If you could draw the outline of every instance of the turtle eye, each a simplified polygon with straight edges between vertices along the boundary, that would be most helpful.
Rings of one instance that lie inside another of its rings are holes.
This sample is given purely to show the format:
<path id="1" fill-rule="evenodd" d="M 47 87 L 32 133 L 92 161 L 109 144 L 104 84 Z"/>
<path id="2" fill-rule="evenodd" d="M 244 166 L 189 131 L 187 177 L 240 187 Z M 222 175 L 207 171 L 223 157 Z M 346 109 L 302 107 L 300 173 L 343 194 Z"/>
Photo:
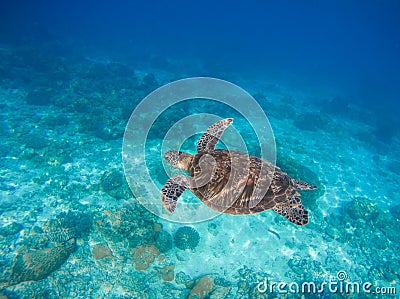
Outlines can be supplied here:
<path id="1" fill-rule="evenodd" d="M 199 174 L 201 171 L 200 167 L 196 167 L 194 170 L 194 174 Z"/>

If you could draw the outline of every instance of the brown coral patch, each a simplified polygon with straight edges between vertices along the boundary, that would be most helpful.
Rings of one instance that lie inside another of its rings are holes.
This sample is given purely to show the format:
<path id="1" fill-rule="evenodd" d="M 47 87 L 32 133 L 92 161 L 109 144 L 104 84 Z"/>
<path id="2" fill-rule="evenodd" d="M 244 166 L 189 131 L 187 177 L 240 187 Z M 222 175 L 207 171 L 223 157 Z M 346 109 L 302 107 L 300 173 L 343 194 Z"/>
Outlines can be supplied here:
<path id="1" fill-rule="evenodd" d="M 93 257 L 94 255 L 95 260 L 100 260 L 107 257 L 111 257 L 113 256 L 111 251 L 107 245 L 95 245 L 92 251 Z"/>
<path id="2" fill-rule="evenodd" d="M 170 265 L 160 269 L 162 279 L 165 281 L 169 281 L 169 282 L 174 280 L 174 265 Z"/>
<path id="3" fill-rule="evenodd" d="M 150 264 L 154 262 L 155 258 L 160 254 L 159 250 L 153 245 L 141 245 L 137 247 L 132 249 L 134 256 L 133 255 L 133 260 L 135 267 L 136 270 L 147 270 Z"/>
<path id="4" fill-rule="evenodd" d="M 156 233 L 158 233 L 162 231 L 162 225 L 159 223 L 154 223 L 153 231 Z"/>
<path id="5" fill-rule="evenodd" d="M 206 275 L 202 277 L 191 282 L 192 288 L 188 297 L 190 299 L 195 299 L 216 298 L 226 298 L 231 288 L 228 286 L 222 286 L 215 283 L 215 278 L 211 275 Z M 188 282 L 187 286 L 190 287 Z"/>
<path id="6" fill-rule="evenodd" d="M 214 279 L 208 275 L 206 275 L 197 280 L 196 281 L 194 286 L 190 292 L 189 297 L 187 298 L 192 299 L 203 299 L 208 297 L 212 291 L 214 287 Z"/>

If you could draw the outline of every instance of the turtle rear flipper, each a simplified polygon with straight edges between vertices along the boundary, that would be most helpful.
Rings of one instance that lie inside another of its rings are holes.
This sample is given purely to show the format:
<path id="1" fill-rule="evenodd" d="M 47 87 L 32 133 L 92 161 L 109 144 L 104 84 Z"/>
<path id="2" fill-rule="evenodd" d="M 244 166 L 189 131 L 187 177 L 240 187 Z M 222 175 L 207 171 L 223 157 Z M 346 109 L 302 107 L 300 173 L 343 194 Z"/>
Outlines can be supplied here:
<path id="1" fill-rule="evenodd" d="M 273 209 L 274 211 L 288 219 L 290 221 L 297 225 L 306 225 L 308 222 L 308 212 L 304 207 L 302 204 L 301 199 L 297 197 L 296 197 L 287 202 L 281 203 L 274 206 Z"/>
<path id="2" fill-rule="evenodd" d="M 161 198 L 164 207 L 169 213 L 173 213 L 175 211 L 178 199 L 189 186 L 189 182 L 188 178 L 183 175 L 176 175 L 178 176 L 171 177 L 166 183 L 162 189 L 161 192 L 162 193 Z"/>
<path id="3" fill-rule="evenodd" d="M 297 190 L 313 190 L 317 189 L 317 186 L 304 182 L 298 180 L 292 179 L 294 186 Z"/>

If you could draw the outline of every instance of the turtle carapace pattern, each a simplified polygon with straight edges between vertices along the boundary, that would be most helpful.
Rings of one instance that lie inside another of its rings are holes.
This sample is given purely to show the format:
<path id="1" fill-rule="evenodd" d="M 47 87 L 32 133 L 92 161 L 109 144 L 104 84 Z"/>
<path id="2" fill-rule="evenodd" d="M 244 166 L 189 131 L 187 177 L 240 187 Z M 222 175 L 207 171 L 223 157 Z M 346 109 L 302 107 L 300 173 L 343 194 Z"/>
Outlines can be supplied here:
<path id="1" fill-rule="evenodd" d="M 238 215 L 259 213 L 271 209 L 297 225 L 304 225 L 308 223 L 308 212 L 303 205 L 298 190 L 314 190 L 316 186 L 296 180 L 290 177 L 276 165 L 266 160 L 237 151 L 219 149 L 215 148 L 224 131 L 234 121 L 231 117 L 219 121 L 210 126 L 198 141 L 197 148 L 198 153 L 193 155 L 174 150 L 168 151 L 163 157 L 173 166 L 186 171 L 191 176 L 186 176 L 181 174 L 170 178 L 161 190 L 161 199 L 164 207 L 170 214 L 175 211 L 180 196 L 188 189 L 209 207 L 217 211 L 229 214 Z"/>

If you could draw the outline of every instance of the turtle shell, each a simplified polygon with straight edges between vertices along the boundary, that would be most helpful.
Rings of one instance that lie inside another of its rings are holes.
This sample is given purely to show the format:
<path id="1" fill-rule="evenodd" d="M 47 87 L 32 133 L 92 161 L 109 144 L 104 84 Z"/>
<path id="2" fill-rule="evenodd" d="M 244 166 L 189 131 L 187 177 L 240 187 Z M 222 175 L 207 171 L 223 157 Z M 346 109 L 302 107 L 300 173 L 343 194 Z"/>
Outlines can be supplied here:
<path id="1" fill-rule="evenodd" d="M 189 173 L 192 178 L 194 183 L 190 188 L 193 193 L 207 205 L 211 208 L 220 212 L 231 214 L 249 214 L 258 213 L 273 208 L 276 204 L 298 195 L 289 176 L 278 167 L 271 163 L 258 157 L 235 151 L 221 150 L 216 150 L 206 153 L 202 153 L 194 155 L 189 169 Z"/>

